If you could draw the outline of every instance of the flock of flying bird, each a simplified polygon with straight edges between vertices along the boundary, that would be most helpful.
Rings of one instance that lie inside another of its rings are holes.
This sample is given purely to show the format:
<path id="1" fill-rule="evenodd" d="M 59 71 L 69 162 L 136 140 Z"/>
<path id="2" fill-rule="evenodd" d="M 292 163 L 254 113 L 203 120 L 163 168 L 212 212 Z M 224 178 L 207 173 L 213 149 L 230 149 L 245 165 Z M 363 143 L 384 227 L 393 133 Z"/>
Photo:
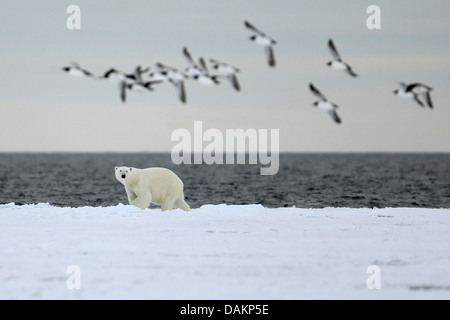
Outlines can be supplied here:
<path id="1" fill-rule="evenodd" d="M 403 82 L 400 82 L 400 88 L 393 91 L 394 94 L 402 98 L 407 98 L 415 100 L 420 106 L 425 107 L 425 104 L 432 109 L 433 105 L 430 94 L 432 88 L 422 83 L 413 83 L 407 84 Z M 337 123 L 342 123 L 341 119 L 335 110 L 339 107 L 336 104 L 330 101 L 310 82 L 310 90 L 319 100 L 313 103 L 313 105 L 328 112 L 332 118 Z M 333 58 L 334 59 L 326 64 L 334 69 L 344 71 L 354 78 L 359 76 L 352 70 L 351 66 L 343 61 L 331 38 L 328 42 L 328 48 Z"/>
<path id="2" fill-rule="evenodd" d="M 219 84 L 222 79 L 227 79 L 236 91 L 240 91 L 240 85 L 236 75 L 240 70 L 230 64 L 213 59 L 209 59 L 211 66 L 218 74 L 210 74 L 205 58 L 201 57 L 196 61 L 185 46 L 182 51 L 188 65 L 183 72 L 179 69 L 157 62 L 153 70 L 139 66 L 131 73 L 126 73 L 110 67 L 103 75 L 97 76 L 82 68 L 78 63 L 72 62 L 70 66 L 63 67 L 62 70 L 73 76 L 82 76 L 100 79 L 108 79 L 118 84 L 122 102 L 126 102 L 127 91 L 152 91 L 155 84 L 169 82 L 176 88 L 179 99 L 186 104 L 185 80 L 192 79 L 203 85 L 210 86 Z M 433 88 L 421 83 L 408 83 L 400 82 L 400 88 L 396 89 L 393 93 L 399 97 L 412 99 L 423 107 L 433 108 L 430 92 Z M 274 52 L 274 46 L 277 42 L 248 21 L 244 21 L 244 26 L 254 33 L 248 38 L 264 48 L 267 62 L 270 67 L 275 67 L 276 63 Z M 309 89 L 318 100 L 313 103 L 314 106 L 327 112 L 336 123 L 342 122 L 336 110 L 338 106 L 330 100 L 310 82 Z M 343 61 L 331 38 L 327 45 L 333 59 L 326 64 L 333 69 L 344 71 L 352 77 L 358 77 L 349 64 Z M 147 79 L 143 78 L 147 73 Z"/>

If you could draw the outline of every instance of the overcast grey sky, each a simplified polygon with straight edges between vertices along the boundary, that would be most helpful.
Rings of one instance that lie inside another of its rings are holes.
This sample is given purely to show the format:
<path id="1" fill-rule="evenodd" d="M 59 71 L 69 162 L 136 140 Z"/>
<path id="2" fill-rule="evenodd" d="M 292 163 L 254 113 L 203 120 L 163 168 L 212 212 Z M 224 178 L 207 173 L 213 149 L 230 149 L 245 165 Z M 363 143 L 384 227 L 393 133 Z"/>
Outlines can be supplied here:
<path id="1" fill-rule="evenodd" d="M 170 151 L 176 143 L 170 140 L 171 133 L 178 128 L 193 130 L 194 120 L 203 120 L 203 129 L 280 129 L 280 151 L 450 151 L 450 34 L 450 1 L 299 1 L 295 0 L 265 1 L 212 0 L 130 1 L 101 0 L 91 1 L 3 1 L 0 13 L 1 63 L 0 110 L 3 118 L 0 127 L 0 151 Z M 70 61 L 75 61 L 97 75 L 112 67 L 131 72 L 136 65 L 151 66 L 158 61 L 180 68 L 187 66 L 181 52 L 185 45 L 195 57 L 216 58 L 240 67 L 241 92 L 235 92 L 227 82 L 209 89 L 191 81 L 186 84 L 188 104 L 183 104 L 178 100 L 175 89 L 167 84 L 156 86 L 154 93 L 130 93 L 126 105 L 120 101 L 117 87 L 109 81 L 71 78 L 59 69 Z M 433 88 L 434 110 L 422 108 L 412 101 L 400 99 L 392 93 L 399 81 L 425 83 Z M 279 42 L 275 47 L 276 68 L 268 68 L 262 48 L 247 40 L 251 34 L 242 24 L 247 19 Z M 315 99 L 307 87 L 310 82 L 337 104 L 343 123 L 337 126 L 329 116 L 312 106 Z M 361 77 L 355 79 L 342 72 L 329 69 L 326 64 L 331 58 L 327 48 L 328 38 L 333 39 L 341 55 Z M 71 3 L 81 7 L 81 30 L 70 30 L 66 28 L 67 8 Z M 375 4 L 381 8 L 381 30 L 370 30 L 366 28 L 367 6 Z"/>

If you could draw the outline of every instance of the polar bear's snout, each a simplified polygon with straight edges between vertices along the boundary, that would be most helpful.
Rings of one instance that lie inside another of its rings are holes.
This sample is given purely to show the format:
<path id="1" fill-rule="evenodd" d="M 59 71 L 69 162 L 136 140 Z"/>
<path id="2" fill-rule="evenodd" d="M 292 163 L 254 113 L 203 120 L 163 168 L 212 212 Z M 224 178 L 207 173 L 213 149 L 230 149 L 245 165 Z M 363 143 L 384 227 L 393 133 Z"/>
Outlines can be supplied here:
<path id="1" fill-rule="evenodd" d="M 122 179 L 125 179 L 126 178 L 126 174 L 124 173 L 122 173 L 121 176 Z"/>

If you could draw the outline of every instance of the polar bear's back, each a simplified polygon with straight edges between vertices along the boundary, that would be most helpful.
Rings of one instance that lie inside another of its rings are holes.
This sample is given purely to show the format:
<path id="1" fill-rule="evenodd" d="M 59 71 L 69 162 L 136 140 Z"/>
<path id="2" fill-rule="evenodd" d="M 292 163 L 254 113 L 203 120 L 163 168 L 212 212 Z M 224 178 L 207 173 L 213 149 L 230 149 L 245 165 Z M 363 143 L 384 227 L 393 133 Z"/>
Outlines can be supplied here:
<path id="1" fill-rule="evenodd" d="M 172 171 L 169 169 L 161 167 L 150 167 L 152 168 L 138 169 L 138 170 L 142 171 L 145 175 L 150 177 L 155 180 L 161 180 L 161 179 L 165 181 L 170 180 L 176 181 L 182 184 L 183 184 L 182 180 Z"/>
<path id="2" fill-rule="evenodd" d="M 145 180 L 144 184 L 150 187 L 152 194 L 157 197 L 162 196 L 168 193 L 172 194 L 175 193 L 183 193 L 183 182 L 174 172 L 169 169 L 160 167 L 150 167 L 152 168 L 139 169 L 135 169 L 141 172 L 139 174 L 141 181 Z"/>

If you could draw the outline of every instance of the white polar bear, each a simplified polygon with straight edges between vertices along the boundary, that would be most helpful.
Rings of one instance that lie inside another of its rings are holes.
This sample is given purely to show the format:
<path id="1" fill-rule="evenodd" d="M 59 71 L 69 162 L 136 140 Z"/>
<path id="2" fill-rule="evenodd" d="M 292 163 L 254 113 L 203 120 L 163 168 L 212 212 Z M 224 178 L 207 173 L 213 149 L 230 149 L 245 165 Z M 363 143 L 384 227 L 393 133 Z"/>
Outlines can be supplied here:
<path id="1" fill-rule="evenodd" d="M 115 167 L 115 175 L 118 181 L 124 185 L 128 198 L 129 204 L 137 207 L 141 209 L 145 209 L 149 207 L 151 203 L 161 206 L 162 211 L 176 209 L 180 208 L 186 211 L 190 210 L 189 205 L 184 201 L 183 182 L 175 173 L 168 169 L 157 167 L 142 169 L 120 166 L 122 167 Z"/>

